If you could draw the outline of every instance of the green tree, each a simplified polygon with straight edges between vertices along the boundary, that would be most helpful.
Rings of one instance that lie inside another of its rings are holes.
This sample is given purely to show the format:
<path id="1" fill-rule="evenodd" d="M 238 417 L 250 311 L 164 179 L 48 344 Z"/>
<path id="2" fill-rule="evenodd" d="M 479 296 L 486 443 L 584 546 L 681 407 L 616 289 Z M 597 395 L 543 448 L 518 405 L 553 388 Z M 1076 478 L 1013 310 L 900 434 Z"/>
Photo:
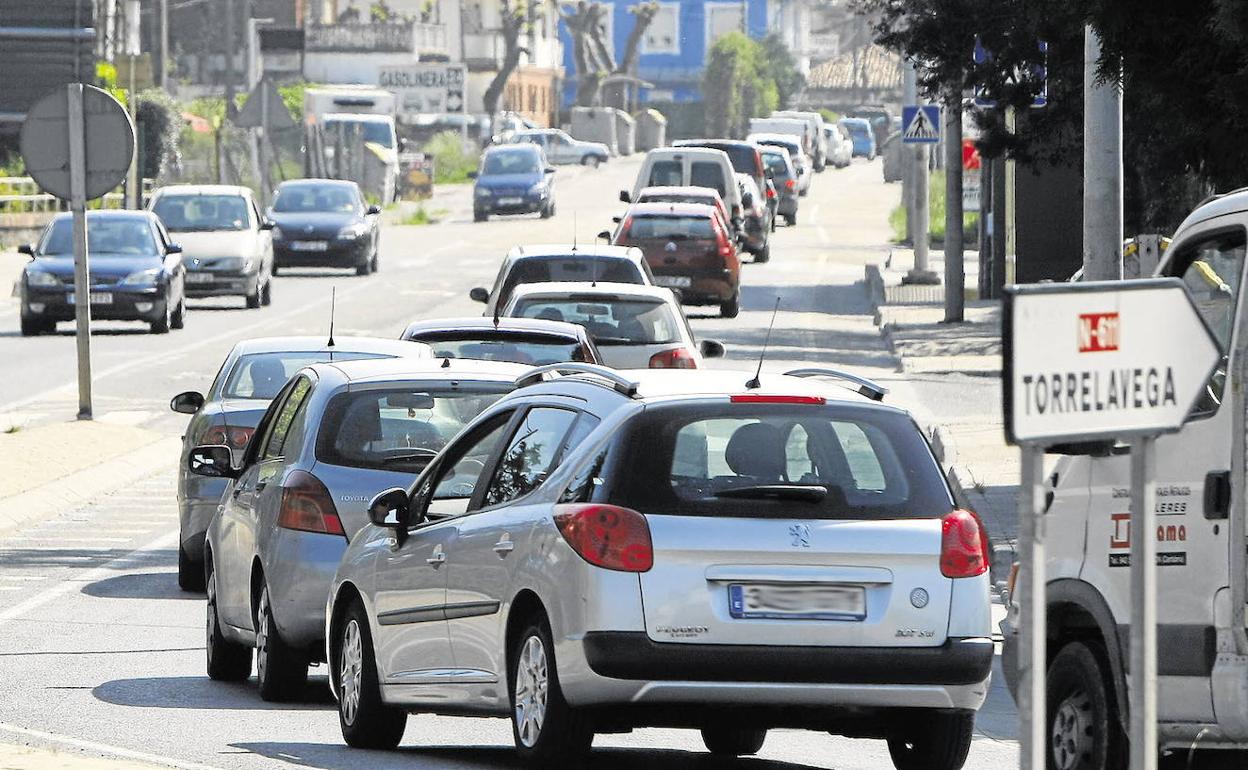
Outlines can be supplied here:
<path id="1" fill-rule="evenodd" d="M 521 36 L 530 26 L 527 20 L 528 4 L 531 0 L 500 0 L 501 29 L 500 33 L 504 46 L 502 62 L 483 95 L 483 104 L 485 112 L 492 117 L 497 113 L 499 103 L 508 80 L 519 65 L 521 54 L 527 54 L 529 50 L 520 43 Z"/>
<path id="2" fill-rule="evenodd" d="M 776 109 L 779 103 L 779 93 L 777 85 L 764 61 L 764 53 L 760 44 L 737 31 L 722 37 L 712 46 L 703 77 L 702 91 L 704 96 L 706 132 L 711 136 L 740 137 L 748 133 L 749 118 L 765 116 Z"/>
<path id="3" fill-rule="evenodd" d="M 795 98 L 805 86 L 805 77 L 800 71 L 795 58 L 781 36 L 775 32 L 771 32 L 759 40 L 763 65 L 768 76 L 776 85 L 779 106 L 783 109 L 791 107 Z"/>

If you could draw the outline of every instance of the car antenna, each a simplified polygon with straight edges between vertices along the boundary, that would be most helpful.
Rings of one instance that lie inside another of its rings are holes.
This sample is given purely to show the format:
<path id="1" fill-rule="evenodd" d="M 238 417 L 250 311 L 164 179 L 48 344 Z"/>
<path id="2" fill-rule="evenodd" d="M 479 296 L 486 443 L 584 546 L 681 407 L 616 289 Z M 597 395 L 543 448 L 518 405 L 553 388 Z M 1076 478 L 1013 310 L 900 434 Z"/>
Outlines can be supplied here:
<path id="1" fill-rule="evenodd" d="M 327 347 L 332 348 L 335 346 L 334 336 L 334 328 L 336 305 L 336 285 L 331 288 L 331 312 L 327 345 Z"/>
<path id="2" fill-rule="evenodd" d="M 761 370 L 769 344 L 771 334 L 774 326 L 780 303 L 780 297 L 778 294 L 773 310 L 773 314 L 765 338 L 764 344 L 760 353 L 758 364 L 755 376 L 744 384 L 747 389 L 758 389 L 761 385 Z"/>

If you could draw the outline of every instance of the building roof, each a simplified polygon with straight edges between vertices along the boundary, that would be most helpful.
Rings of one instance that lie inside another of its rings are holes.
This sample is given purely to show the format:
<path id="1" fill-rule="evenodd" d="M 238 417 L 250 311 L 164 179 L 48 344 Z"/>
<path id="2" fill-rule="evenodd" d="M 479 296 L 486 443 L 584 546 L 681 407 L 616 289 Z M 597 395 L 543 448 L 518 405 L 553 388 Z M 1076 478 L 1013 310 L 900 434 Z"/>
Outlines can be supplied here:
<path id="1" fill-rule="evenodd" d="M 813 68 L 807 78 L 807 87 L 813 89 L 844 90 L 856 89 L 879 90 L 896 89 L 900 87 L 902 76 L 902 63 L 899 55 L 881 46 L 872 44 L 863 48 L 847 51 Z"/>

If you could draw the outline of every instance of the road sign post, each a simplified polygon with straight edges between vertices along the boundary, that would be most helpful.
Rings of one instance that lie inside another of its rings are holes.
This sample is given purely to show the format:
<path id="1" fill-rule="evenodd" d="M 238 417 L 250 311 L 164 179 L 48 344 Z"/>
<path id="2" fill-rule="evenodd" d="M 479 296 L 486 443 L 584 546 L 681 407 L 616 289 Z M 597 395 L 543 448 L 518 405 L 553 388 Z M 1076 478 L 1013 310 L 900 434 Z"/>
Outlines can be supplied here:
<path id="1" fill-rule="evenodd" d="M 81 421 L 93 419 L 93 407 L 90 344 L 91 323 L 90 304 L 89 256 L 85 193 L 86 189 L 85 130 L 82 84 L 68 84 L 67 89 L 68 146 L 70 178 L 74 266 L 76 341 L 78 369 L 79 410 L 77 416 Z"/>
<path id="2" fill-rule="evenodd" d="M 902 140 L 905 150 L 913 152 L 913 209 L 914 217 L 910 229 L 914 250 L 914 265 L 902 281 L 911 284 L 935 285 L 941 281 L 936 273 L 929 268 L 930 226 L 930 171 L 929 146 L 938 144 L 941 138 L 940 109 L 939 105 L 909 105 L 902 108 Z"/>
<path id="3" fill-rule="evenodd" d="M 1019 641 L 1019 707 L 1022 724 L 1022 769 L 1041 770 L 1046 766 L 1046 586 L 1044 552 L 1042 461 L 1044 449 L 1063 442 L 1131 442 L 1131 507 L 1130 748 L 1132 770 L 1155 770 L 1157 757 L 1156 652 L 1155 439 L 1160 435 L 1180 430 L 1222 358 L 1221 349 L 1180 279 L 1159 279 L 1007 287 L 1004 320 L 1004 415 L 1007 441 L 1022 447 L 1022 486 L 1019 506 L 1023 585 Z"/>

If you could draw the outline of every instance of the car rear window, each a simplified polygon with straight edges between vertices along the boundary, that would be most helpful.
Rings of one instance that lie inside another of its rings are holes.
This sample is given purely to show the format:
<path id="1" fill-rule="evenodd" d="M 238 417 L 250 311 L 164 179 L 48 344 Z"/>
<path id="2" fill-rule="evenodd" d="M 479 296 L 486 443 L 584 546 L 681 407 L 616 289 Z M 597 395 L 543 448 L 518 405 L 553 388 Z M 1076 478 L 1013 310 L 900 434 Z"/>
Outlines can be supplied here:
<path id="1" fill-rule="evenodd" d="M 462 383 L 456 388 L 448 382 L 409 383 L 395 388 L 343 392 L 333 397 L 328 405 L 317 437 L 316 452 L 318 461 L 341 466 L 415 473 L 423 469 L 437 452 L 468 423 L 511 388 L 509 383 Z"/>
<path id="2" fill-rule="evenodd" d="M 651 168 L 649 180 L 646 186 L 681 186 L 683 182 L 683 171 L 681 162 L 673 160 L 667 161 L 660 161 L 654 163 Z"/>
<path id="3" fill-rule="evenodd" d="M 612 480 L 605 494 L 611 502 L 648 513 L 734 517 L 769 516 L 826 519 L 882 519 L 939 517 L 953 508 L 944 478 L 917 426 L 904 414 L 846 405 L 778 404 L 725 404 L 650 406 L 625 429 L 615 467 L 602 475 Z"/>
<path id="4" fill-rule="evenodd" d="M 393 357 L 380 354 L 353 352 L 304 351 L 300 352 L 271 352 L 243 355 L 235 362 L 222 388 L 220 398 L 273 399 L 290 378 L 302 368 L 316 363 Z"/>
<path id="5" fill-rule="evenodd" d="M 431 336 L 418 335 L 412 339 L 429 344 L 438 358 L 458 358 L 540 365 L 586 360 L 580 341 L 544 335 L 530 334 L 475 334 L 464 332 Z"/>
<path id="6" fill-rule="evenodd" d="M 584 327 L 598 346 L 672 343 L 680 340 L 679 324 L 668 304 L 662 301 L 641 299 L 632 300 L 612 299 L 594 296 L 582 298 L 574 297 L 564 298 L 523 298 L 518 301 L 513 314 L 520 317 L 573 322 Z"/>
<path id="7" fill-rule="evenodd" d="M 711 218 L 707 216 L 680 216 L 663 215 L 659 216 L 638 216 L 631 219 L 624 236 L 631 239 L 707 240 L 716 238 L 716 236 Z"/>
<path id="8" fill-rule="evenodd" d="M 502 291 L 502 297 L 509 298 L 518 284 L 557 282 L 587 282 L 599 281 L 617 283 L 642 284 L 646 282 L 637 265 L 628 260 L 608 257 L 598 258 L 588 255 L 575 255 L 567 257 L 522 259 L 516 262 L 506 277 Z"/>
<path id="9" fill-rule="evenodd" d="M 774 176 L 787 177 L 789 165 L 786 161 L 786 158 L 777 153 L 764 153 L 763 158 L 768 168 Z"/>

